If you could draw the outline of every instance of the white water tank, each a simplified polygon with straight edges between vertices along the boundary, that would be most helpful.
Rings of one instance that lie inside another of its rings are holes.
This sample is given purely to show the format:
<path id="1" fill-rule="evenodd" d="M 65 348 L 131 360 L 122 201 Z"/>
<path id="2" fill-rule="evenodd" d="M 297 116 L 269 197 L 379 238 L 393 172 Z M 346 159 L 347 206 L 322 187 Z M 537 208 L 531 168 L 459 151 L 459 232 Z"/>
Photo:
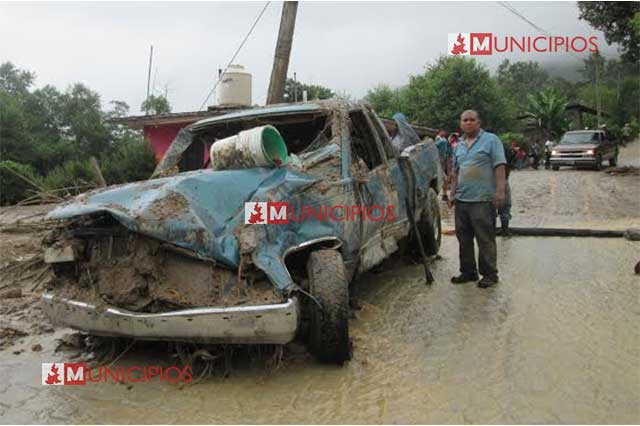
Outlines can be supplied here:
<path id="1" fill-rule="evenodd" d="M 250 73 L 244 69 L 243 65 L 230 65 L 222 76 L 218 87 L 217 102 L 219 106 L 230 105 L 235 105 L 250 106 L 252 102 L 252 77 Z"/>

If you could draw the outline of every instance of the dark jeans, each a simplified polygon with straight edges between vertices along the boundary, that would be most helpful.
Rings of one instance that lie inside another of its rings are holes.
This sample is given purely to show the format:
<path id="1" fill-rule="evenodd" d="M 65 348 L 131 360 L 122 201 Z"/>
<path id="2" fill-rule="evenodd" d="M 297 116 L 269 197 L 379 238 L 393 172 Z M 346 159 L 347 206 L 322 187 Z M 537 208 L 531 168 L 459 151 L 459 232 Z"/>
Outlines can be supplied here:
<path id="1" fill-rule="evenodd" d="M 479 245 L 479 271 L 482 276 L 497 280 L 498 276 L 497 263 L 497 253 L 495 233 L 496 220 L 495 207 L 492 202 L 464 202 L 456 200 L 455 207 L 455 222 L 456 234 L 459 244 L 460 271 L 462 275 L 469 276 L 476 275 L 478 271 L 476 265 L 474 243 L 474 237 Z"/>

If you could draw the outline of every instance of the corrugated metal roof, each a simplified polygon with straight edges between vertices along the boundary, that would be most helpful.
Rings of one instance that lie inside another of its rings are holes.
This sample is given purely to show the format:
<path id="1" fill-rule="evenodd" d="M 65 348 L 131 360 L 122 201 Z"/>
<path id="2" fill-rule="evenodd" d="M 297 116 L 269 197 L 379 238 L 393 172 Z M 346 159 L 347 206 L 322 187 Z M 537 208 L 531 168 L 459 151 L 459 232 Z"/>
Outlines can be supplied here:
<path id="1" fill-rule="evenodd" d="M 278 115 L 284 115 L 302 113 L 309 113 L 321 110 L 321 105 L 314 103 L 299 104 L 279 104 L 262 108 L 248 109 L 208 118 L 201 120 L 193 124 L 191 128 L 196 131 L 214 124 L 246 118 L 250 118 L 267 115 L 271 116 Z"/>

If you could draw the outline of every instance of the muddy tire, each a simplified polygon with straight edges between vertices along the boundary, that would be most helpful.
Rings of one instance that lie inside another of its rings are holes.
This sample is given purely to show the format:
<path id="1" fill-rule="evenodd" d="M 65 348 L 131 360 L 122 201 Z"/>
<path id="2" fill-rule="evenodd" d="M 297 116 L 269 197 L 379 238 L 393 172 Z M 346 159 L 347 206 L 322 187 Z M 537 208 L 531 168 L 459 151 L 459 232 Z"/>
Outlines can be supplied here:
<path id="1" fill-rule="evenodd" d="M 553 167 L 552 165 L 552 170 L 554 171 L 558 171 L 560 167 L 556 165 L 554 165 Z"/>
<path id="2" fill-rule="evenodd" d="M 351 348 L 348 325 L 349 315 L 349 292 L 344 263 L 340 252 L 335 250 L 319 250 L 311 253 L 307 265 L 307 269 L 309 280 L 309 290 L 322 306 L 322 309 L 315 303 L 309 304 L 310 314 L 309 345 L 310 352 L 321 362 L 341 365 L 351 357 Z"/>
<path id="3" fill-rule="evenodd" d="M 440 209 L 438 201 L 437 193 L 430 187 L 426 201 L 425 210 L 422 215 L 419 225 L 425 247 L 426 256 L 433 256 L 438 254 L 441 245 L 442 233 Z"/>

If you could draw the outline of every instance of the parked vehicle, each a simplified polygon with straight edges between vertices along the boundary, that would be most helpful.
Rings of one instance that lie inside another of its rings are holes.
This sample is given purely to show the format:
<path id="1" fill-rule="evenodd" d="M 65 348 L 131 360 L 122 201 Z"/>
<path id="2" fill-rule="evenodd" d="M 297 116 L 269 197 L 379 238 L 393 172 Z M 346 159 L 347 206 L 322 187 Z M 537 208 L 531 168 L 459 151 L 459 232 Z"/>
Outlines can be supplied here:
<path id="1" fill-rule="evenodd" d="M 583 130 L 581 131 L 570 131 L 565 133 L 558 144 L 553 147 L 550 160 L 551 164 L 553 170 L 559 170 L 559 166 L 572 166 L 574 167 L 589 166 L 601 171 L 603 161 L 609 161 L 609 165 L 613 167 L 617 165 L 618 147 L 615 141 L 611 140 L 604 130 Z"/>
<path id="2" fill-rule="evenodd" d="M 351 354 L 348 326 L 350 284 L 361 274 L 408 245 L 412 235 L 404 199 L 413 193 L 413 211 L 429 256 L 439 252 L 441 229 L 437 193 L 442 183 L 437 150 L 431 139 L 406 149 L 413 176 L 409 183 L 404 179 L 383 123 L 368 106 L 340 101 L 319 101 L 251 109 L 203 120 L 181 131 L 153 175 L 164 177 L 92 191 L 53 211 L 49 217 L 66 221 L 46 239 L 45 259 L 55 270 L 57 279 L 43 296 L 47 312 L 55 322 L 97 335 L 132 337 L 136 339 L 245 344 L 284 344 L 298 337 L 305 339 L 311 352 L 322 362 L 342 364 Z M 264 124 L 275 126 L 286 143 L 290 158 L 279 167 L 258 167 L 229 170 L 200 169 L 170 175 L 182 154 L 195 144 L 201 144 L 203 152 L 215 141 Z M 289 220 L 264 224 L 246 224 L 246 210 L 267 203 L 287 203 Z"/>

